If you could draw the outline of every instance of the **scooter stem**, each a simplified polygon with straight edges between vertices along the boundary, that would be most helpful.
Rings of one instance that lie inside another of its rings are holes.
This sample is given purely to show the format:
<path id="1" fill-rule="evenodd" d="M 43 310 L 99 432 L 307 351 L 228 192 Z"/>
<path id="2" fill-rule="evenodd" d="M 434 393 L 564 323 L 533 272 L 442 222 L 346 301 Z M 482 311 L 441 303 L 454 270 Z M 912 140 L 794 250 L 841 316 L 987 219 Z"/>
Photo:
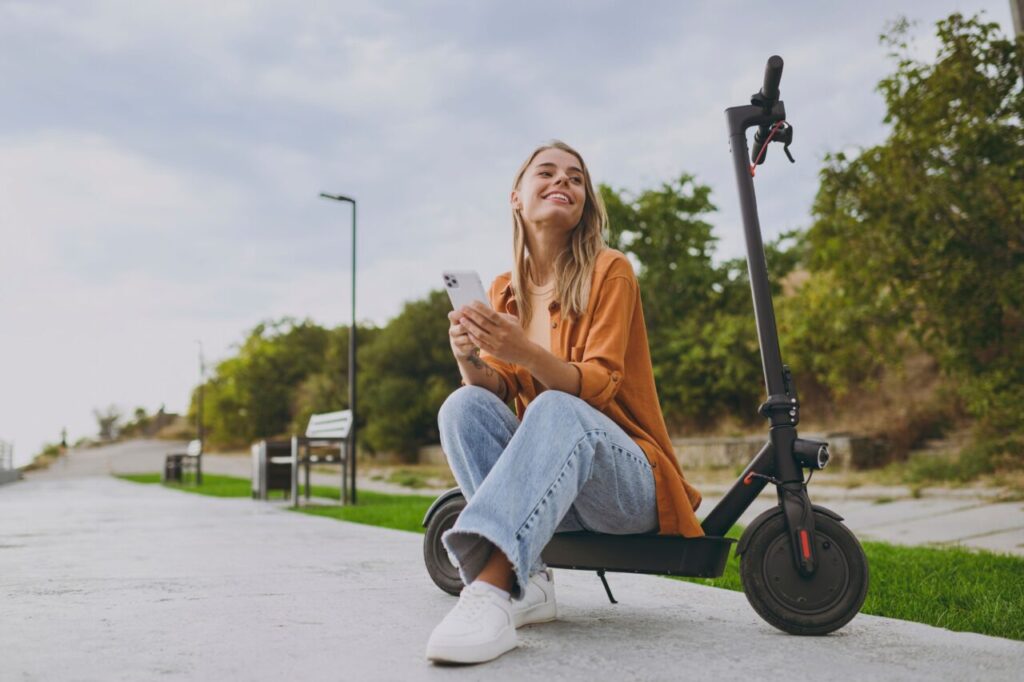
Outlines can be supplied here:
<path id="1" fill-rule="evenodd" d="M 797 440 L 796 425 L 799 420 L 799 402 L 787 368 L 782 363 L 778 335 L 758 214 L 745 132 L 755 125 L 762 131 L 786 118 L 784 103 L 777 100 L 783 60 L 776 56 L 769 60 L 765 75 L 765 86 L 752 99 L 751 105 L 727 108 L 726 115 L 746 242 L 748 269 L 767 396 L 759 412 L 770 420 L 770 444 L 748 468 L 748 472 L 764 474 L 763 469 L 769 469 L 774 476 L 780 506 L 783 510 L 790 537 L 793 561 L 800 574 L 810 577 L 817 568 L 815 531 L 811 503 L 803 481 L 802 469 L 793 452 Z M 705 522 L 705 527 L 723 524 L 742 500 L 752 500 L 754 491 L 741 489 L 740 485 L 752 484 L 753 480 L 745 475 L 720 504 L 723 513 L 715 514 L 716 508 Z M 764 158 L 759 152 L 754 158 Z M 771 463 L 765 461 L 771 455 Z"/>

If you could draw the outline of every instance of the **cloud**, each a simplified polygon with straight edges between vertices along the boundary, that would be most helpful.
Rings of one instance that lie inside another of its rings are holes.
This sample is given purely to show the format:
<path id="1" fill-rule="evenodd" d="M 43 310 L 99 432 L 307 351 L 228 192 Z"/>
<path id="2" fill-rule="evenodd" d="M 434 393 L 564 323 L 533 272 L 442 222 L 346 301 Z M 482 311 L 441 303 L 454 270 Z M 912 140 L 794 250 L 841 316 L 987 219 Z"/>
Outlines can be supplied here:
<path id="1" fill-rule="evenodd" d="M 756 15 L 739 3 L 572 1 L 507 3 L 326 1 L 292 5 L 242 0 L 153 2 L 24 2 L 0 1 L 0 75 L 5 85 L 5 106 L 0 111 L 0 398 L 0 437 L 17 439 L 22 459 L 67 422 L 75 436 L 92 430 L 91 409 L 113 402 L 183 409 L 195 380 L 194 339 L 203 339 L 211 359 L 222 356 L 259 320 L 287 315 L 348 324 L 351 228 L 348 207 L 320 200 L 319 191 L 342 192 L 359 198 L 359 318 L 381 324 L 434 287 L 443 268 L 477 269 L 485 281 L 508 268 L 511 242 L 507 201 L 513 172 L 536 144 L 558 136 L 582 150 L 597 180 L 636 192 L 690 171 L 713 189 L 721 257 L 742 255 L 743 247 L 722 109 L 745 101 L 758 86 L 766 56 L 779 51 L 787 60 L 783 91 L 796 131 L 796 167 L 781 162 L 781 153 L 758 176 L 758 197 L 765 236 L 806 224 L 822 156 L 829 150 L 876 143 L 885 135 L 875 82 L 892 68 L 876 40 L 885 23 L 901 12 L 921 19 L 921 50 L 928 53 L 932 21 L 956 9 L 989 8 L 991 18 L 1010 26 L 1005 3 L 997 0 L 838 4 L 799 2 Z"/>

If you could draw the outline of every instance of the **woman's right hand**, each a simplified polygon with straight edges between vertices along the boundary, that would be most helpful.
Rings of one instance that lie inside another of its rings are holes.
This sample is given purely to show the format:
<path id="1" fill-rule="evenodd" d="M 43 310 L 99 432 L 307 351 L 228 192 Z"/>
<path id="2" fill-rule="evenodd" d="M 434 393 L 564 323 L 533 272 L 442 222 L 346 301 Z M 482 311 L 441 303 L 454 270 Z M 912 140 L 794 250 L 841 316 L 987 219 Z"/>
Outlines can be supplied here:
<path id="1" fill-rule="evenodd" d="M 448 317 L 451 323 L 449 330 L 450 344 L 454 355 L 457 361 L 470 361 L 471 358 L 478 357 L 479 351 L 478 347 L 471 341 L 467 332 L 459 322 L 458 311 L 454 310 L 448 313 Z"/>

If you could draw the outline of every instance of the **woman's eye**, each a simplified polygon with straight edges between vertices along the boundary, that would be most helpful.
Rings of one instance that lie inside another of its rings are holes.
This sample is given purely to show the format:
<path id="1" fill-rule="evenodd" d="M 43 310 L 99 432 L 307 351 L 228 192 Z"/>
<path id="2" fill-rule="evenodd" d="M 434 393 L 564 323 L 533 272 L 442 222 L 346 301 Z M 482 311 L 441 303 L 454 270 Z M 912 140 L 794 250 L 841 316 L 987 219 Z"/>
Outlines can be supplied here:
<path id="1" fill-rule="evenodd" d="M 582 178 L 578 177 L 574 177 L 571 181 L 578 185 L 581 185 L 583 181 Z"/>
<path id="2" fill-rule="evenodd" d="M 546 171 L 541 171 L 540 170 L 539 175 L 544 176 L 550 176 L 551 174 L 550 172 Z"/>

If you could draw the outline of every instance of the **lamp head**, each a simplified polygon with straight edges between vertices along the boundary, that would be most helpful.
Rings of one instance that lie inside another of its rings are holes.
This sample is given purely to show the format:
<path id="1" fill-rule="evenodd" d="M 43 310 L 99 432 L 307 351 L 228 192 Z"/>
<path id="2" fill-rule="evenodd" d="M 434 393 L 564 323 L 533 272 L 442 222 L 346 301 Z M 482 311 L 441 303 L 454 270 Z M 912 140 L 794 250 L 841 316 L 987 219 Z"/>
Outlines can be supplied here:
<path id="1" fill-rule="evenodd" d="M 334 195 L 323 192 L 321 192 L 319 196 L 323 198 L 329 199 L 337 201 L 346 202 L 354 204 L 356 203 L 354 199 L 344 195 L 338 194 Z"/>

